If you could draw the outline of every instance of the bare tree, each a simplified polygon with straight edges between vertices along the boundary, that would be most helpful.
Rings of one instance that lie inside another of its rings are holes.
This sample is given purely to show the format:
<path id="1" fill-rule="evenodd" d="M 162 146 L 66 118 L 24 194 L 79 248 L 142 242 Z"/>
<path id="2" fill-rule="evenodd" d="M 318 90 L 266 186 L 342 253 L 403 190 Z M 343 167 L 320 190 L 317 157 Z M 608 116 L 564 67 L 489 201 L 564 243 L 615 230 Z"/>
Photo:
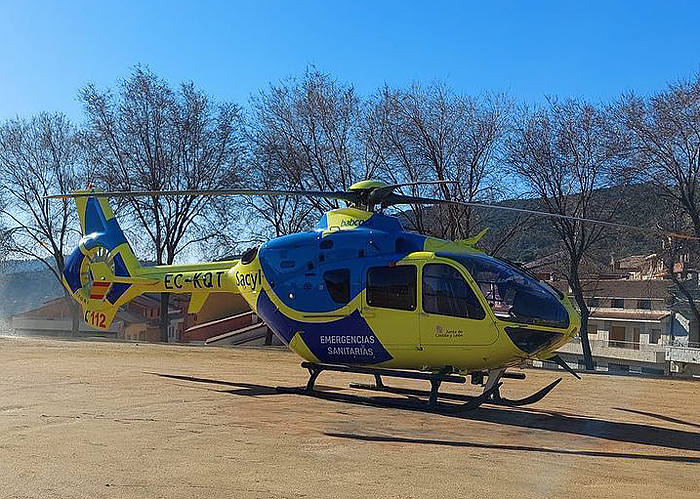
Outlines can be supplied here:
<path id="1" fill-rule="evenodd" d="M 246 129 L 246 136 L 249 172 L 248 179 L 251 185 L 263 189 L 295 189 L 304 184 L 300 179 L 301 173 L 295 169 L 302 167 L 294 159 L 290 159 L 289 151 L 285 152 L 288 145 L 289 136 L 273 134 L 265 122 L 258 119 L 267 112 L 258 106 L 253 118 L 248 121 Z M 270 238 L 301 231 L 313 225 L 317 207 L 308 199 L 297 197 L 265 197 L 257 196 L 244 198 L 247 208 L 247 226 L 252 238 L 261 242 Z M 321 169 L 325 170 L 330 167 L 324 163 Z M 294 158 L 293 151 L 290 157 Z"/>
<path id="2" fill-rule="evenodd" d="M 595 190 L 613 184 L 614 176 L 610 174 L 620 165 L 622 147 L 611 129 L 609 115 L 587 102 L 572 99 L 563 101 L 550 100 L 549 105 L 532 110 L 524 109 L 514 132 L 507 142 L 508 162 L 531 193 L 540 199 L 543 208 L 549 213 L 610 220 L 615 212 L 616 202 L 599 203 L 594 195 Z M 568 256 L 568 270 L 566 277 L 580 312 L 582 321 L 580 333 L 586 369 L 594 369 L 587 332 L 589 309 L 584 297 L 581 268 L 584 258 L 603 235 L 603 227 L 566 219 L 555 219 L 552 223 Z M 618 189 L 618 193 L 622 199 L 622 192 Z"/>
<path id="3" fill-rule="evenodd" d="M 64 256 L 71 238 L 72 219 L 75 211 L 69 199 L 48 203 L 43 197 L 47 195 L 74 190 L 80 181 L 88 182 L 86 178 L 82 178 L 82 156 L 75 128 L 64 115 L 43 113 L 28 119 L 12 119 L 0 125 L 0 178 L 3 184 L 6 203 L 2 213 L 7 221 L 11 240 L 8 244 L 12 253 L 41 261 L 63 287 L 62 276 L 65 264 Z M 77 305 L 72 299 L 68 299 L 72 314 L 72 335 L 78 335 L 80 314 Z"/>
<path id="4" fill-rule="evenodd" d="M 356 182 L 373 176 L 372 165 L 365 162 L 361 142 L 358 138 L 358 122 L 360 114 L 359 100 L 351 86 L 346 86 L 312 68 L 306 71 L 301 79 L 291 79 L 272 86 L 251 100 L 252 115 L 250 132 L 254 142 L 254 147 L 260 163 L 279 172 L 278 179 L 285 179 L 282 185 L 305 189 L 332 190 L 346 189 Z M 330 199 L 309 199 L 310 203 L 319 211 L 338 207 L 338 201 Z"/>
<path id="5" fill-rule="evenodd" d="M 88 118 L 86 135 L 92 159 L 99 172 L 99 178 L 112 189 L 127 190 L 161 190 L 230 188 L 237 183 L 242 144 L 239 106 L 228 103 L 217 104 L 191 83 L 182 84 L 176 91 L 145 67 L 137 67 L 129 77 L 120 83 L 119 93 L 115 95 L 108 91 L 101 92 L 92 85 L 86 86 L 80 93 Z M 131 214 L 139 225 L 152 250 L 156 264 L 172 264 L 180 254 L 192 245 L 214 237 L 219 228 L 208 224 L 206 214 L 217 206 L 211 198 L 185 196 L 175 197 L 129 198 L 128 203 Z M 161 341 L 167 341 L 169 294 L 161 294 Z"/>
<path id="6" fill-rule="evenodd" d="M 315 207 L 305 198 L 290 196 L 257 196 L 245 198 L 246 205 L 251 208 L 248 212 L 247 226 L 252 238 L 260 242 L 273 238 L 306 230 L 313 226 L 317 220 Z M 251 165 L 252 174 L 249 179 L 262 189 L 291 189 L 295 186 L 289 183 L 276 171 L 268 168 L 265 164 L 261 165 L 254 161 Z"/>
<path id="7" fill-rule="evenodd" d="M 365 124 L 365 140 L 383 174 L 397 182 L 414 182 L 424 180 L 454 180 L 456 185 L 442 184 L 435 188 L 437 192 L 430 192 L 449 200 L 464 201 L 493 201 L 496 186 L 497 158 L 502 141 L 509 125 L 511 101 L 502 95 L 484 95 L 477 98 L 453 94 L 443 83 L 426 87 L 415 85 L 406 90 L 394 90 L 384 87 L 373 100 L 366 113 Z M 452 239 L 470 236 L 473 215 L 471 208 L 452 205 L 442 205 L 431 209 L 430 217 L 424 207 L 412 206 L 411 220 L 416 230 Z M 411 194 L 418 194 L 422 188 L 416 187 Z"/>
<path id="8" fill-rule="evenodd" d="M 624 95 L 617 104 L 616 111 L 630 138 L 632 160 L 630 164 L 636 177 L 641 181 L 650 182 L 657 186 L 662 196 L 670 200 L 685 216 L 680 219 L 675 217 L 674 229 L 690 230 L 700 238 L 700 72 L 693 79 L 672 84 L 649 98 L 645 98 L 632 94 Z M 697 302 L 697 282 L 692 283 L 678 278 L 672 267 L 675 262 L 675 257 L 680 251 L 693 253 L 694 259 L 698 259 L 698 244 L 694 241 L 684 241 L 681 249 L 677 240 L 665 247 L 670 249 L 669 256 L 670 274 L 679 292 L 686 300 L 694 319 L 696 339 L 700 325 L 700 308 Z"/>

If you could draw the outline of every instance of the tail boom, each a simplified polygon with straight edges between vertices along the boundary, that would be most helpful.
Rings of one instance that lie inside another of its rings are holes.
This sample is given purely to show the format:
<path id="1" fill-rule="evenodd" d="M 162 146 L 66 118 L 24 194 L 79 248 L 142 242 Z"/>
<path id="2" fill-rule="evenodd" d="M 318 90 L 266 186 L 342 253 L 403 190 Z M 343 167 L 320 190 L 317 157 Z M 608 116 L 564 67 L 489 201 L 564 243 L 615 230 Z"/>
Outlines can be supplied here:
<path id="1" fill-rule="evenodd" d="M 84 321 L 93 328 L 104 330 L 109 328 L 120 306 L 144 293 L 192 293 L 190 312 L 196 312 L 203 304 L 210 293 L 217 292 L 237 293 L 238 289 L 233 269 L 238 264 L 238 260 L 186 265 L 167 265 L 144 267 L 139 263 L 123 233 L 106 199 L 97 195 L 76 198 L 83 236 L 74 252 L 67 258 L 63 276 L 64 285 L 75 299 L 82 305 Z"/>

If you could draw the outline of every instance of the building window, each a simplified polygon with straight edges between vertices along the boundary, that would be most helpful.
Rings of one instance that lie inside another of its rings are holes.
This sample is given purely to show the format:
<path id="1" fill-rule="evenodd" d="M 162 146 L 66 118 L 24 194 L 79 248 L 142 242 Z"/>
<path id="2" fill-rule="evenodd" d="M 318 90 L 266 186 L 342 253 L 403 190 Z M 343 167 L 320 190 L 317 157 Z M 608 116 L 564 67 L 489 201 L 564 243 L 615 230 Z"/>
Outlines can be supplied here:
<path id="1" fill-rule="evenodd" d="M 423 267 L 422 287 L 424 312 L 448 316 L 477 319 L 485 318 L 485 313 L 472 289 L 456 268 L 445 264 L 428 264 Z"/>
<path id="2" fill-rule="evenodd" d="M 593 297 L 588 300 L 588 303 L 589 307 L 599 307 L 600 305 L 600 299 L 598 298 Z"/>
<path id="3" fill-rule="evenodd" d="M 645 299 L 639 299 L 637 303 L 637 308 L 640 309 L 651 310 L 651 300 Z"/>
<path id="4" fill-rule="evenodd" d="M 368 269 L 366 297 L 368 305 L 377 307 L 404 310 L 416 310 L 417 267 L 410 265 L 392 267 L 376 267 Z"/>
<path id="5" fill-rule="evenodd" d="M 611 308 L 615 308 L 624 309 L 624 299 L 618 298 L 614 298 L 612 299 L 611 300 Z"/>
<path id="6" fill-rule="evenodd" d="M 334 302 L 341 304 L 347 304 L 350 300 L 350 273 L 349 269 L 337 269 L 335 270 L 326 271 L 323 275 L 324 281 L 329 294 Z"/>
<path id="7" fill-rule="evenodd" d="M 661 330 L 659 329 L 652 329 L 649 338 L 649 343 L 652 344 L 658 344 L 660 340 L 661 336 Z"/>
<path id="8" fill-rule="evenodd" d="M 625 341 L 625 328 L 621 326 L 611 326 L 609 330 L 609 335 L 608 346 L 618 348 L 624 348 L 626 344 Z"/>

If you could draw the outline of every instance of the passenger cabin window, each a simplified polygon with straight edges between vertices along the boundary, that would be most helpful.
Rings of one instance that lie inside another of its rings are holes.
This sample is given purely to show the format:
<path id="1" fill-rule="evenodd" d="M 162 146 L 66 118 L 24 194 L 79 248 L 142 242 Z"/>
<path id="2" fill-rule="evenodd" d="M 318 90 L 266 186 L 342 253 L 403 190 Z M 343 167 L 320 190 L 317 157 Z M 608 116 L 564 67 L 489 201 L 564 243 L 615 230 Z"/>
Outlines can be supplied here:
<path id="1" fill-rule="evenodd" d="M 335 302 L 341 304 L 347 304 L 350 300 L 350 273 L 349 269 L 337 269 L 324 272 L 323 277 L 326 287 L 331 298 Z"/>
<path id="2" fill-rule="evenodd" d="M 472 289 L 456 268 L 445 264 L 428 264 L 423 267 L 422 287 L 423 299 L 423 310 L 428 313 L 464 318 L 479 319 L 485 318 L 485 313 Z"/>
<path id="3" fill-rule="evenodd" d="M 416 310 L 417 267 L 410 265 L 390 267 L 374 267 L 369 269 L 367 275 L 367 285 L 366 296 L 368 305 L 377 307 L 402 310 Z"/>

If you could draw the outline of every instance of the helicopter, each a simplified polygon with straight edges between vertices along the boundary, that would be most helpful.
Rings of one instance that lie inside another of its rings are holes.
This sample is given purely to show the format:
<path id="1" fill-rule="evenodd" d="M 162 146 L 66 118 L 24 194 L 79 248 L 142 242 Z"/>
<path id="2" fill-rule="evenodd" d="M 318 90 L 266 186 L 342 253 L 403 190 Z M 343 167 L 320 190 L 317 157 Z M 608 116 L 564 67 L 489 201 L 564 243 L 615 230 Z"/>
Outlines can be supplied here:
<path id="1" fill-rule="evenodd" d="M 426 410 L 470 410 L 486 402 L 508 406 L 530 404 L 541 400 L 561 381 L 561 377 L 528 397 L 513 401 L 500 393 L 503 379 L 524 379 L 523 373 L 506 371 L 529 360 L 552 360 L 578 378 L 579 376 L 554 352 L 577 335 L 581 326 L 581 316 L 567 296 L 518 266 L 489 255 L 476 247 L 486 230 L 466 240 L 449 241 L 404 230 L 398 217 L 383 213 L 387 207 L 402 204 L 455 204 L 513 211 L 635 229 L 622 224 L 496 205 L 469 203 L 405 195 L 395 192 L 403 186 L 449 182 L 441 181 L 389 184 L 375 180 L 364 180 L 344 191 L 256 190 L 106 191 L 90 189 L 46 197 L 75 199 L 83 237 L 64 265 L 63 284 L 82 308 L 84 321 L 95 329 L 108 329 L 119 307 L 142 293 L 191 293 L 188 313 L 198 313 L 211 293 L 239 293 L 279 339 L 303 359 L 302 366 L 310 371 L 306 387 L 277 387 L 280 392 L 319 395 L 314 382 L 324 370 L 375 375 L 375 384 L 351 384 L 356 388 L 414 396 L 427 396 Z M 277 237 L 244 252 L 239 259 L 195 264 L 141 266 L 109 205 L 108 197 L 179 196 L 300 196 L 344 200 L 348 206 L 325 212 L 313 230 Z M 438 392 L 442 383 L 465 383 L 468 377 L 483 389 L 478 396 Z M 430 381 L 430 391 L 386 386 L 386 376 Z M 460 400 L 460 404 L 438 404 L 438 397 Z"/>

